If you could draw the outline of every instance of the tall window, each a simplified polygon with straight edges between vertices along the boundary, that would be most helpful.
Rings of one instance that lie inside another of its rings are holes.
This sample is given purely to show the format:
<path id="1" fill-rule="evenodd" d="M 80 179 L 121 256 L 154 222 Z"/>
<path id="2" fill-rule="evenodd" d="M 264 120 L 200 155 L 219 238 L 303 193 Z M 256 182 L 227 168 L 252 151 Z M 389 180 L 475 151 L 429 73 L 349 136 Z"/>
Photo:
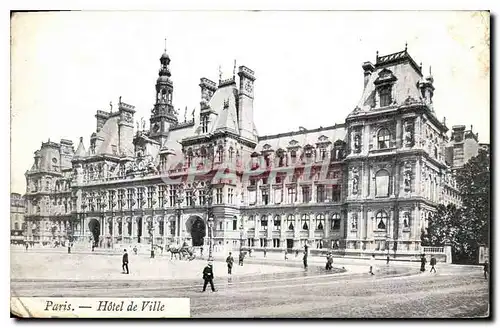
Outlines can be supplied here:
<path id="1" fill-rule="evenodd" d="M 176 222 L 175 220 L 171 220 L 170 223 L 170 234 L 171 236 L 175 236 L 176 235 L 175 231 L 176 233 Z"/>
<path id="2" fill-rule="evenodd" d="M 388 171 L 384 170 L 379 170 L 376 174 L 375 178 L 376 186 L 376 196 L 379 197 L 388 197 L 389 195 L 389 175 Z"/>
<path id="3" fill-rule="evenodd" d="M 271 164 L 270 155 L 265 155 L 264 158 L 265 162 L 265 166 L 266 168 L 270 168 L 271 166 Z"/>
<path id="4" fill-rule="evenodd" d="M 319 149 L 319 152 L 321 160 L 325 160 L 326 158 L 326 148 L 323 148 L 323 147 Z"/>
<path id="5" fill-rule="evenodd" d="M 159 233 L 162 237 L 164 234 L 164 223 L 163 218 L 160 218 L 159 225 Z"/>
<path id="6" fill-rule="evenodd" d="M 187 166 L 188 168 L 191 167 L 193 158 L 193 154 L 192 150 L 188 150 L 188 152 L 186 158 L 187 162 Z"/>
<path id="7" fill-rule="evenodd" d="M 285 166 L 285 159 L 284 152 L 281 150 L 279 150 L 277 154 L 278 160 L 278 167 L 282 167 Z"/>
<path id="8" fill-rule="evenodd" d="M 167 163 L 167 156 L 163 155 L 160 156 L 160 161 L 159 166 L 160 164 L 160 169 L 161 171 L 165 170 Z"/>
<path id="9" fill-rule="evenodd" d="M 133 189 L 127 189 L 127 206 L 130 210 L 131 209 L 133 205 L 133 201 L 134 191 Z"/>
<path id="10" fill-rule="evenodd" d="M 301 228 L 304 230 L 309 230 L 309 215 L 305 214 L 304 213 L 301 217 Z"/>
<path id="11" fill-rule="evenodd" d="M 295 219 L 294 215 L 290 214 L 287 217 L 286 221 L 287 229 L 290 230 L 294 230 Z"/>
<path id="12" fill-rule="evenodd" d="M 222 146 L 220 146 L 217 148 L 216 155 L 217 161 L 218 163 L 222 163 L 224 158 L 223 154 L 223 150 Z"/>
<path id="13" fill-rule="evenodd" d="M 228 188 L 228 202 L 229 204 L 233 204 L 233 200 L 234 192 L 233 188 Z"/>
<path id="14" fill-rule="evenodd" d="M 209 123 L 208 116 L 206 115 L 204 115 L 201 120 L 202 129 L 202 133 L 207 133 L 208 131 L 208 121 Z"/>
<path id="15" fill-rule="evenodd" d="M 176 204 L 176 194 L 177 190 L 175 185 L 170 185 L 169 188 L 169 205 L 170 207 L 174 207 Z"/>
<path id="16" fill-rule="evenodd" d="M 377 229 L 380 230 L 386 230 L 386 225 L 388 217 L 387 213 L 385 211 L 381 211 L 377 213 L 376 217 L 376 221 Z"/>
<path id="17" fill-rule="evenodd" d="M 332 230 L 340 230 L 341 224 L 340 214 L 338 213 L 334 213 L 332 216 L 331 226 Z"/>
<path id="18" fill-rule="evenodd" d="M 160 185 L 158 186 L 159 194 L 158 192 L 159 207 L 162 208 L 164 207 L 165 189 L 165 187 L 164 185 Z"/>
<path id="19" fill-rule="evenodd" d="M 123 189 L 120 189 L 118 192 L 118 208 L 120 211 L 123 207 L 124 197 L 125 197 L 124 193 L 125 193 Z"/>
<path id="20" fill-rule="evenodd" d="M 263 189 L 262 192 L 262 200 L 264 205 L 268 205 L 269 203 L 269 190 L 267 189 Z"/>
<path id="21" fill-rule="evenodd" d="M 324 230 L 325 218 L 324 214 L 318 214 L 316 217 L 316 230 Z"/>
<path id="22" fill-rule="evenodd" d="M 302 186 L 302 191 L 303 203 L 309 203 L 311 199 L 311 195 L 310 188 L 309 186 L 304 186 L 303 188 Z"/>
<path id="23" fill-rule="evenodd" d="M 268 217 L 264 215 L 264 216 L 261 217 L 261 227 L 265 230 L 269 229 L 268 228 Z"/>
<path id="24" fill-rule="evenodd" d="M 379 89 L 380 99 L 380 106 L 383 107 L 388 106 L 390 105 L 392 101 L 391 96 L 391 86 L 384 86 Z"/>
<path id="25" fill-rule="evenodd" d="M 297 155 L 296 150 L 292 150 L 291 152 L 290 150 L 290 155 L 291 163 L 294 164 L 296 163 Z"/>
<path id="26" fill-rule="evenodd" d="M 97 206 L 98 212 L 101 208 L 101 197 L 99 196 L 97 196 L 96 202 L 97 204 Z"/>
<path id="27" fill-rule="evenodd" d="M 138 188 L 138 192 L 137 197 L 138 207 L 141 208 L 143 207 L 144 199 L 144 188 L 142 187 L 140 188 Z"/>
<path id="28" fill-rule="evenodd" d="M 154 191 L 154 187 L 150 186 L 148 187 L 147 188 L 147 204 L 148 208 L 153 208 L 153 203 Z"/>
<path id="29" fill-rule="evenodd" d="M 390 133 L 388 129 L 384 128 L 383 128 L 379 130 L 378 135 L 378 149 L 385 149 L 390 147 Z"/>
<path id="30" fill-rule="evenodd" d="M 233 230 L 236 230 L 234 231 L 238 230 L 237 224 L 237 220 L 235 217 L 232 222 L 233 228 Z"/>
<path id="31" fill-rule="evenodd" d="M 233 162 L 234 156 L 234 151 L 232 147 L 230 147 L 228 151 L 229 161 L 231 163 Z"/>
<path id="32" fill-rule="evenodd" d="M 216 188 L 216 204 L 222 204 L 223 195 L 222 191 L 223 192 L 222 188 Z"/>
<path id="33" fill-rule="evenodd" d="M 341 200 L 341 187 L 338 185 L 333 185 L 332 188 L 332 202 L 340 202 Z"/>
<path id="34" fill-rule="evenodd" d="M 276 230 L 280 230 L 281 228 L 281 217 L 278 215 L 274 217 L 273 225 L 273 229 Z"/>
<path id="35" fill-rule="evenodd" d="M 193 206 L 193 191 L 191 190 L 187 191 L 186 192 L 186 205 L 189 206 Z"/>
<path id="36" fill-rule="evenodd" d="M 325 186 L 323 185 L 318 185 L 316 190 L 317 194 L 317 202 L 321 203 L 324 202 L 325 202 Z"/>
<path id="37" fill-rule="evenodd" d="M 115 202 L 116 191 L 114 190 L 110 190 L 109 193 L 108 203 L 108 207 L 111 211 L 114 207 L 114 205 L 113 205 Z"/>
<path id="38" fill-rule="evenodd" d="M 206 191 L 204 189 L 200 189 L 202 190 L 199 190 L 198 194 L 199 202 L 200 205 L 205 205 L 206 201 Z"/>
<path id="39" fill-rule="evenodd" d="M 304 152 L 305 157 L 306 161 L 306 163 L 311 163 L 313 152 L 313 148 L 309 146 L 309 147 L 306 148 Z"/>
<path id="40" fill-rule="evenodd" d="M 295 187 L 291 187 L 289 188 L 288 189 L 288 203 L 294 203 L 296 200 L 296 189 Z"/>

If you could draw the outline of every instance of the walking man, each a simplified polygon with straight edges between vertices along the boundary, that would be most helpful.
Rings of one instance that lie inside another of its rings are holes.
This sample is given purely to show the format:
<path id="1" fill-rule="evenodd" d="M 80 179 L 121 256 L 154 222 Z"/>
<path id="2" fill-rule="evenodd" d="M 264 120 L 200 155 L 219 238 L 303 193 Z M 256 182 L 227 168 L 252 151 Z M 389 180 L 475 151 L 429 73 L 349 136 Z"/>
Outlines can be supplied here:
<path id="1" fill-rule="evenodd" d="M 226 259 L 227 266 L 228 270 L 228 274 L 231 275 L 232 273 L 232 269 L 234 261 L 233 256 L 232 258 L 232 254 L 233 253 L 229 252 L 229 256 Z"/>
<path id="2" fill-rule="evenodd" d="M 304 268 L 306 269 L 308 268 L 307 257 L 307 252 L 304 252 L 303 260 Z"/>
<path id="3" fill-rule="evenodd" d="M 25 246 L 26 251 L 28 251 L 28 247 L 29 247 L 27 242 L 26 241 Z"/>
<path id="4" fill-rule="evenodd" d="M 425 267 L 427 260 L 426 262 L 425 254 L 422 254 L 421 259 L 421 266 L 420 270 L 421 272 L 425 272 L 426 271 Z"/>
<path id="5" fill-rule="evenodd" d="M 435 255 L 431 255 L 430 263 L 431 267 L 430 272 L 434 271 L 436 274 L 435 264 L 436 266 L 437 261 L 435 257 L 433 256 Z"/>
<path id="6" fill-rule="evenodd" d="M 244 256 L 244 252 L 240 252 L 239 255 L 239 265 L 242 266 L 243 266 Z"/>
<path id="7" fill-rule="evenodd" d="M 205 267 L 203 271 L 203 275 L 204 283 L 202 292 L 205 292 L 206 288 L 208 283 L 210 283 L 211 288 L 212 292 L 215 292 L 215 290 L 213 282 L 213 277 L 214 279 L 212 264 L 210 261 L 206 267 Z"/>
<path id="8" fill-rule="evenodd" d="M 129 274 L 128 262 L 129 262 L 128 258 L 128 254 L 126 249 L 124 249 L 124 254 L 122 258 L 122 267 L 123 273 Z"/>
<path id="9" fill-rule="evenodd" d="M 285 261 L 288 260 L 288 254 L 286 249 L 284 252 L 284 257 Z"/>
<path id="10" fill-rule="evenodd" d="M 484 277 L 487 281 L 488 277 L 489 269 L 489 265 L 488 260 L 485 260 L 485 261 L 483 265 L 484 273 Z"/>
<path id="11" fill-rule="evenodd" d="M 390 259 L 389 253 L 388 255 L 387 253 L 386 264 L 389 265 Z"/>
<path id="12" fill-rule="evenodd" d="M 266 258 L 267 250 L 265 247 L 263 251 L 264 258 Z"/>
<path id="13" fill-rule="evenodd" d="M 372 275 L 374 275 L 374 272 L 373 272 L 375 268 L 375 254 L 372 254 L 372 257 L 370 259 L 370 268 L 369 273 Z"/>

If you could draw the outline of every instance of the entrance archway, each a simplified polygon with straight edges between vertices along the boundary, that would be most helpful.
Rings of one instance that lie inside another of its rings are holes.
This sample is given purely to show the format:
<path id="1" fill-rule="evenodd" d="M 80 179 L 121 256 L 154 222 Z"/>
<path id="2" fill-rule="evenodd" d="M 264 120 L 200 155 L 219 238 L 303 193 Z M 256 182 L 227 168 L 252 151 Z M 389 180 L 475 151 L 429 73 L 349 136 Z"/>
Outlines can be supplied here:
<path id="1" fill-rule="evenodd" d="M 100 233 L 100 224 L 98 220 L 96 219 L 91 219 L 88 224 L 90 232 L 91 232 L 93 239 L 93 245 L 97 247 L 98 245 Z"/>
<path id="2" fill-rule="evenodd" d="M 192 242 L 192 246 L 202 246 L 204 242 L 204 238 L 206 235 L 206 225 L 204 221 L 204 220 L 197 216 L 192 216 L 187 220 L 186 225 L 187 231 L 189 231 L 191 235 Z"/>

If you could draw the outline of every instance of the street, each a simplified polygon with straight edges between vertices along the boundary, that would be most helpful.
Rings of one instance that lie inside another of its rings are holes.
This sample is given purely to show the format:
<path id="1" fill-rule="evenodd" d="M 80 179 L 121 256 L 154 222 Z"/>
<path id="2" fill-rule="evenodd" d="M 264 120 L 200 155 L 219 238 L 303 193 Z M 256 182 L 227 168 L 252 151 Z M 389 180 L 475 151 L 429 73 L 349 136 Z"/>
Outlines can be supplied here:
<path id="1" fill-rule="evenodd" d="M 108 297 L 189 297 L 191 301 L 191 316 L 220 318 L 243 317 L 271 317 L 310 318 L 319 317 L 374 318 L 451 318 L 484 316 L 489 313 L 488 282 L 483 277 L 481 267 L 472 266 L 437 265 L 438 273 L 418 273 L 419 264 L 392 262 L 388 265 L 381 261 L 377 264 L 376 275 L 368 275 L 366 261 L 337 259 L 337 269 L 332 273 L 325 272 L 321 262 L 312 260 L 307 272 L 301 268 L 299 261 L 289 263 L 285 266 L 278 265 L 271 260 L 268 265 L 258 264 L 267 261 L 262 259 L 250 259 L 246 265 L 248 272 L 243 271 L 231 278 L 224 275 L 225 263 L 218 261 L 214 262 L 216 292 L 201 293 L 202 285 L 200 268 L 207 262 L 169 262 L 191 268 L 181 280 L 177 273 L 170 279 L 150 276 L 146 279 L 133 278 L 128 279 L 127 275 L 116 274 L 116 280 L 107 276 L 100 279 L 95 275 L 87 279 L 68 276 L 66 280 L 59 277 L 40 279 L 18 278 L 12 277 L 11 292 L 17 296 Z M 96 255 L 102 263 L 110 260 L 110 256 Z M 63 254 L 31 254 L 31 256 L 48 256 L 58 257 Z M 92 272 L 80 263 L 80 267 L 73 271 Z M 144 257 L 141 267 L 153 266 Z M 64 260 L 60 260 L 58 267 L 65 268 Z M 112 261 L 119 263 L 120 259 L 116 255 Z M 12 256 L 14 260 L 21 252 Z"/>

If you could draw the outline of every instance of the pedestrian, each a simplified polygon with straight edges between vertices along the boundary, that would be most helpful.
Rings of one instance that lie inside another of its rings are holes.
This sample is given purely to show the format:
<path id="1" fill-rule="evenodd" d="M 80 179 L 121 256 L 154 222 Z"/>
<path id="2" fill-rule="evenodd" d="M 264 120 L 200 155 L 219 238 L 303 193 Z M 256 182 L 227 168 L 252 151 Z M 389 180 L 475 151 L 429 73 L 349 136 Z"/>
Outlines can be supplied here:
<path id="1" fill-rule="evenodd" d="M 239 265 L 242 266 L 243 266 L 244 262 L 244 258 L 246 253 L 242 251 L 239 254 Z"/>
<path id="2" fill-rule="evenodd" d="M 249 248 L 249 257 L 251 257 L 252 253 L 252 248 Z"/>
<path id="3" fill-rule="evenodd" d="M 488 277 L 489 269 L 489 265 L 488 260 L 486 260 L 483 265 L 484 275 L 484 277 L 487 281 Z"/>
<path id="4" fill-rule="evenodd" d="M 263 252 L 264 258 L 266 258 L 267 250 L 268 249 L 264 249 Z"/>
<path id="5" fill-rule="evenodd" d="M 68 254 L 72 253 L 71 252 L 71 245 L 72 247 L 71 243 L 68 243 Z"/>
<path id="6" fill-rule="evenodd" d="M 295 253 L 295 257 L 298 257 L 299 251 L 300 250 L 296 250 Z"/>
<path id="7" fill-rule="evenodd" d="M 331 271 L 332 269 L 332 262 L 333 264 L 332 254 L 330 253 L 329 252 L 327 256 L 326 269 L 327 271 Z"/>
<path id="8" fill-rule="evenodd" d="M 28 250 L 28 243 L 25 243 L 25 248 L 27 252 Z"/>
<path id="9" fill-rule="evenodd" d="M 430 263 L 431 267 L 430 272 L 434 271 L 436 274 L 435 264 L 436 266 L 437 261 L 435 257 L 433 256 L 435 255 L 431 255 Z"/>
<path id="10" fill-rule="evenodd" d="M 204 283 L 202 292 L 205 292 L 206 288 L 208 283 L 210 283 L 211 288 L 212 292 L 215 292 L 215 290 L 213 282 L 213 277 L 214 279 L 212 264 L 210 261 L 207 266 L 204 268 L 203 273 L 203 277 Z"/>
<path id="11" fill-rule="evenodd" d="M 286 249 L 284 252 L 284 257 L 285 261 L 288 260 L 288 253 Z"/>
<path id="12" fill-rule="evenodd" d="M 229 252 L 229 256 L 226 259 L 227 266 L 228 270 L 228 274 L 231 275 L 232 273 L 232 269 L 234 261 L 233 256 L 232 258 L 232 254 L 233 253 Z"/>
<path id="13" fill-rule="evenodd" d="M 133 250 L 135 255 L 137 255 L 137 250 L 138 252 L 137 246 L 134 246 Z"/>
<path id="14" fill-rule="evenodd" d="M 304 267 L 306 270 L 308 266 L 307 259 L 307 252 L 304 252 L 303 261 Z"/>
<path id="15" fill-rule="evenodd" d="M 386 264 L 389 265 L 390 259 L 389 253 L 388 255 L 387 253 Z"/>
<path id="16" fill-rule="evenodd" d="M 374 275 L 375 265 L 375 254 L 372 254 L 372 257 L 370 259 L 370 268 L 369 273 L 372 275 Z"/>
<path id="17" fill-rule="evenodd" d="M 124 248 L 124 253 L 122 259 L 122 267 L 123 273 L 129 274 L 129 272 L 128 263 L 129 263 L 127 250 L 125 249 Z"/>
<path id="18" fill-rule="evenodd" d="M 91 248 L 92 252 L 94 252 L 95 245 L 93 242 Z"/>
<path id="19" fill-rule="evenodd" d="M 201 246 L 200 249 L 200 256 L 202 259 L 203 255 L 203 246 Z"/>
<path id="20" fill-rule="evenodd" d="M 421 257 L 421 265 L 420 270 L 421 272 L 425 272 L 426 271 L 425 266 L 427 261 L 426 260 L 425 254 L 424 253 Z"/>

